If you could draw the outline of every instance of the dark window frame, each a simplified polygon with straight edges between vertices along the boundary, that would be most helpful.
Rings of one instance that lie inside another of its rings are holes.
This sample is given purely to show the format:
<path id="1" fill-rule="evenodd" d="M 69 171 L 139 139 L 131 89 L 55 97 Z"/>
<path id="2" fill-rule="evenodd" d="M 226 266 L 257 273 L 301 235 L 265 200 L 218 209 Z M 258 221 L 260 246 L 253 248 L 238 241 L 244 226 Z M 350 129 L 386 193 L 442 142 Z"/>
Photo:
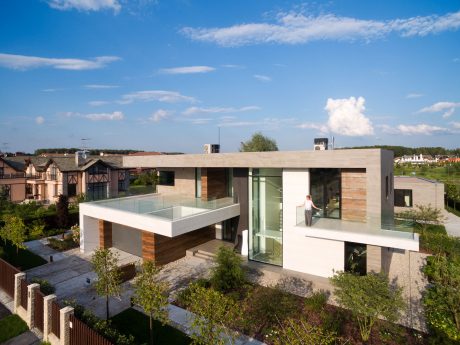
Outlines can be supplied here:
<path id="1" fill-rule="evenodd" d="M 158 185 L 167 186 L 174 186 L 175 184 L 175 171 L 169 171 L 161 170 L 163 171 L 159 171 L 158 175 L 159 179 L 158 180 Z"/>
<path id="2" fill-rule="evenodd" d="M 413 207 L 413 190 L 411 189 L 394 189 L 394 206 L 397 207 L 404 207 L 409 208 Z M 409 196 L 409 205 L 406 205 L 405 200 L 405 196 Z"/>

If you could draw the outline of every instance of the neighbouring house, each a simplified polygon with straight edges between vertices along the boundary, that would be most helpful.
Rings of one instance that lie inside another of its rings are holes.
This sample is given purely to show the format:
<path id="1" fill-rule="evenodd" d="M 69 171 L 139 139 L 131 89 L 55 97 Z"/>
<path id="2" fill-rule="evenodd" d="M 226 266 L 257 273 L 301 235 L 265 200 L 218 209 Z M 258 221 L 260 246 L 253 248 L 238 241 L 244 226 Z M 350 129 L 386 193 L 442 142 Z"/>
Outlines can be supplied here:
<path id="1" fill-rule="evenodd" d="M 444 209 L 444 184 L 440 182 L 423 178 L 411 176 L 394 176 L 394 203 L 396 212 L 404 211 L 412 208 L 416 205 L 423 205 L 425 206 L 430 205 L 435 208 Z"/>
<path id="2" fill-rule="evenodd" d="M 406 164 L 408 163 L 413 164 L 420 164 L 437 163 L 438 161 L 438 157 L 433 157 L 430 155 L 418 154 L 415 154 L 411 155 L 403 155 L 405 156 L 395 158 L 394 161 L 395 163 Z"/>
<path id="3" fill-rule="evenodd" d="M 24 171 L 25 163 L 19 160 L 15 160 L 16 157 L 0 157 L 0 195 L 6 197 L 6 199 L 12 202 L 20 202 L 24 200 L 26 196 L 26 177 Z"/>
<path id="4" fill-rule="evenodd" d="M 282 152 L 224 153 L 140 156 L 123 156 L 123 168 L 144 167 L 156 168 L 159 175 L 158 194 L 153 194 L 84 203 L 80 205 L 81 251 L 90 252 L 100 247 L 115 247 L 161 265 L 185 256 L 187 249 L 215 239 L 229 242 L 250 260 L 323 277 L 331 277 L 335 271 L 356 269 L 362 274 L 371 271 L 388 272 L 393 258 L 410 258 L 410 252 L 419 250 L 419 234 L 400 230 L 394 222 L 393 152 L 379 149 L 361 149 L 357 150 L 329 150 Z M 323 210 L 315 214 L 312 227 L 305 226 L 303 203 L 307 194 L 311 194 L 315 204 Z"/>
<path id="5" fill-rule="evenodd" d="M 30 199 L 45 203 L 56 203 L 60 194 L 73 198 L 81 194 L 85 194 L 86 198 L 90 200 L 95 200 L 116 197 L 119 193 L 128 189 L 129 185 L 129 175 L 128 170 L 122 167 L 122 156 L 86 156 L 86 152 L 80 151 L 73 156 L 41 157 L 15 157 L 17 162 L 22 161 L 24 165 L 23 172 L 26 178 L 24 183 L 25 197 L 21 200 Z"/>

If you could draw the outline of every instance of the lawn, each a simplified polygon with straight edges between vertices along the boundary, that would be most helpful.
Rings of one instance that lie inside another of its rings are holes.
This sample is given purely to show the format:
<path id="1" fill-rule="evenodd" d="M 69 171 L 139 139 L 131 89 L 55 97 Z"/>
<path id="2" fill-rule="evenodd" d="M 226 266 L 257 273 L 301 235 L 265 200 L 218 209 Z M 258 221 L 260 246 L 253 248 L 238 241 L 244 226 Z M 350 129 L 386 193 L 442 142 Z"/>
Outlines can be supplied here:
<path id="1" fill-rule="evenodd" d="M 453 167 L 446 166 L 412 165 L 404 164 L 406 165 L 395 165 L 394 170 L 394 176 L 401 175 L 416 176 L 426 178 L 443 182 L 449 182 L 460 186 L 460 172 L 455 170 Z"/>
<path id="2" fill-rule="evenodd" d="M 19 335 L 28 330 L 27 324 L 16 314 L 12 314 L 0 320 L 0 344 L 10 339 Z"/>
<path id="3" fill-rule="evenodd" d="M 111 318 L 113 327 L 114 325 L 121 333 L 134 335 L 137 344 L 149 344 L 149 318 L 142 313 L 132 308 L 130 308 L 118 314 Z M 153 327 L 155 336 L 154 343 L 159 344 L 177 345 L 190 344 L 191 340 L 182 332 L 168 325 L 161 325 L 159 321 L 154 321 Z"/>
<path id="4" fill-rule="evenodd" d="M 16 248 L 9 242 L 0 241 L 0 258 L 1 258 L 23 271 L 34 267 L 42 265 L 47 263 L 47 261 L 39 256 L 33 253 L 26 249 L 19 249 L 19 252 L 17 254 Z"/>

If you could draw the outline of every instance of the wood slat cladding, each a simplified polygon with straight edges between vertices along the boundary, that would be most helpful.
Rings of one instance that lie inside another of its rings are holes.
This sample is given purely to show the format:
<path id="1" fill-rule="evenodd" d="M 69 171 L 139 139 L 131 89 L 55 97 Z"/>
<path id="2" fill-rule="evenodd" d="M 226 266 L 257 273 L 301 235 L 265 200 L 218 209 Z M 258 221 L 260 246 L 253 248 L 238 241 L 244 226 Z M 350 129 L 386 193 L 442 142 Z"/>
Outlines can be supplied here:
<path id="1" fill-rule="evenodd" d="M 367 182 L 366 169 L 341 169 L 341 186 L 342 190 L 341 209 L 342 220 L 360 221 L 365 222 L 367 213 L 367 188 L 366 186 Z"/>
<path id="2" fill-rule="evenodd" d="M 243 230 L 249 229 L 249 191 L 248 187 L 249 181 L 249 169 L 241 168 L 233 168 L 233 181 L 234 197 L 240 205 L 240 215 L 237 221 L 237 241 L 240 242 L 240 238 Z M 238 242 L 238 246 L 242 245 Z"/>
<path id="3" fill-rule="evenodd" d="M 215 238 L 215 226 L 209 226 L 172 238 L 144 231 L 142 233 L 142 256 L 144 260 L 154 260 L 156 265 L 163 265 L 183 257 L 186 255 L 186 250 L 209 241 Z"/>
<path id="4" fill-rule="evenodd" d="M 101 220 L 99 220 L 99 240 L 100 248 L 111 248 L 112 246 L 112 223 L 107 221 Z"/>
<path id="5" fill-rule="evenodd" d="M 142 231 L 142 237 L 141 235 L 142 245 L 142 258 L 145 260 L 154 260 L 155 258 L 154 254 L 155 242 L 154 234 L 150 232 L 144 231 Z"/>
<path id="6" fill-rule="evenodd" d="M 202 200 L 209 200 L 217 198 L 222 198 L 227 196 L 227 189 L 226 187 L 227 183 L 226 168 L 201 168 L 202 196 Z"/>

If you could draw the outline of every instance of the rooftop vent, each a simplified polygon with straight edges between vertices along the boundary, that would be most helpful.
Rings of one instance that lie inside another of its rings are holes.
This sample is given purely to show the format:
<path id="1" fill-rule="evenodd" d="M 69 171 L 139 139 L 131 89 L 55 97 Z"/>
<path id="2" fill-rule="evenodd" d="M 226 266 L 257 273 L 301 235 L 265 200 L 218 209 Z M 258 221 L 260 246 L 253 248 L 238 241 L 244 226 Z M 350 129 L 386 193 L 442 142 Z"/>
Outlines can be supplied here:
<path id="1" fill-rule="evenodd" d="M 218 144 L 205 144 L 204 147 L 204 153 L 206 154 L 219 153 L 220 151 L 220 145 Z"/>
<path id="2" fill-rule="evenodd" d="M 80 166 L 85 164 L 87 157 L 87 152 L 85 151 L 76 151 L 75 154 L 75 160 L 76 166 Z"/>
<path id="3" fill-rule="evenodd" d="M 314 141 L 314 150 L 328 150 L 328 138 L 315 138 Z"/>

